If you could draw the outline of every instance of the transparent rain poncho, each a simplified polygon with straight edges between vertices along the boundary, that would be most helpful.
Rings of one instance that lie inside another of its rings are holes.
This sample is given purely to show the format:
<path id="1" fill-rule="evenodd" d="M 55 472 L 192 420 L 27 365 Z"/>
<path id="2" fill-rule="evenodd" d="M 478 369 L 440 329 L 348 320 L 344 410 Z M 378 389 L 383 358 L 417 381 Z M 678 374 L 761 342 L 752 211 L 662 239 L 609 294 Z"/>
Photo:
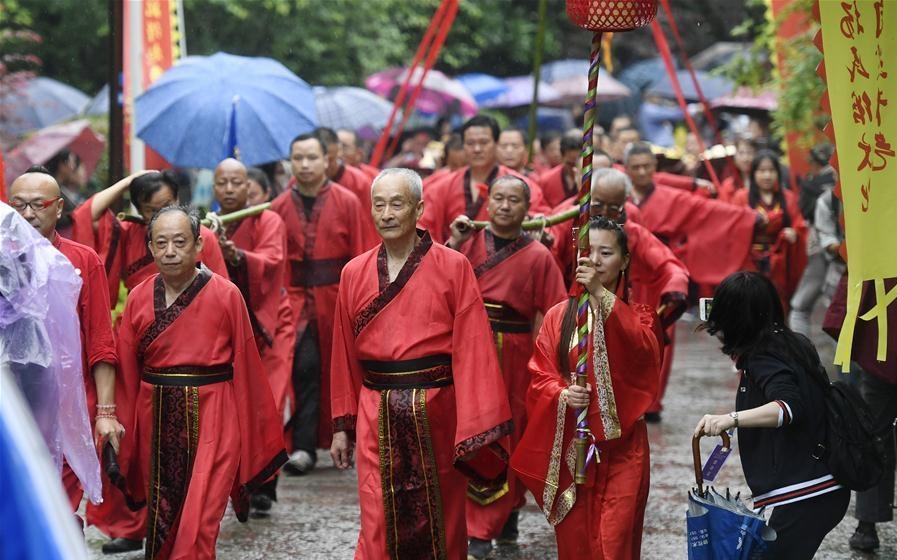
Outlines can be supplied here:
<path id="1" fill-rule="evenodd" d="M 37 231 L 8 205 L 0 203 L 0 362 L 7 363 L 30 408 L 56 466 L 61 471 L 63 455 L 80 481 L 89 500 L 94 503 L 102 502 L 100 468 L 87 409 L 82 363 L 80 329 L 77 306 L 82 280 L 66 257 L 59 252 Z"/>

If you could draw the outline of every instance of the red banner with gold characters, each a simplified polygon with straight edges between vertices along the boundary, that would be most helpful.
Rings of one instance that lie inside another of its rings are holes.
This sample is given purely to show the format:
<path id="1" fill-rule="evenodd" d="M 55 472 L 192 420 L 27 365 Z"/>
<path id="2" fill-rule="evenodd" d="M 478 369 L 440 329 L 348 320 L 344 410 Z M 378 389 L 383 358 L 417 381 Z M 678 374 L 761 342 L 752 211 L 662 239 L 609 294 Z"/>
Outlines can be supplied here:
<path id="1" fill-rule="evenodd" d="M 876 321 L 878 334 L 876 359 L 885 361 L 887 354 L 888 329 L 887 310 L 897 297 L 897 288 L 886 290 L 885 279 L 897 277 L 897 235 L 893 232 L 897 221 L 897 64 L 897 2 L 890 0 L 819 0 L 819 7 L 826 77 L 836 144 L 849 259 L 848 264 L 847 314 L 840 335 L 835 362 L 845 368 L 849 366 L 854 330 L 858 321 Z M 872 309 L 858 314 L 864 281 L 874 285 L 876 305 Z"/>

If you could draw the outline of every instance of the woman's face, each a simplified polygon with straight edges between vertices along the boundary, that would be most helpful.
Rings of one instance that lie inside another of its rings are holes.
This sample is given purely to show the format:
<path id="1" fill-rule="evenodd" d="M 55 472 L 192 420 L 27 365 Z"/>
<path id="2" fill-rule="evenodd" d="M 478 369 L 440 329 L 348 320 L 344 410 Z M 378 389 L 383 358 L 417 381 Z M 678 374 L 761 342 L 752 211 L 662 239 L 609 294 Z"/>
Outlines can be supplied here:
<path id="1" fill-rule="evenodd" d="M 604 287 L 612 292 L 616 291 L 617 283 L 620 274 L 629 265 L 629 256 L 624 256 L 619 245 L 617 235 L 614 231 L 599 229 L 590 229 L 589 235 L 590 247 L 590 260 L 595 264 L 599 279 Z"/>
<path id="2" fill-rule="evenodd" d="M 248 206 L 255 206 L 267 202 L 267 193 L 262 188 L 260 184 L 255 180 L 249 179 L 248 184 L 249 184 L 248 189 L 247 202 Z"/>
<path id="3" fill-rule="evenodd" d="M 763 159 L 755 171 L 753 179 L 761 192 L 771 192 L 775 189 L 778 179 L 777 170 L 775 164 L 769 159 Z"/>
<path id="4" fill-rule="evenodd" d="M 734 157 L 734 162 L 736 166 L 742 173 L 746 174 L 750 172 L 751 165 L 756 153 L 755 149 L 750 143 L 741 141 L 736 146 L 736 151 Z"/>

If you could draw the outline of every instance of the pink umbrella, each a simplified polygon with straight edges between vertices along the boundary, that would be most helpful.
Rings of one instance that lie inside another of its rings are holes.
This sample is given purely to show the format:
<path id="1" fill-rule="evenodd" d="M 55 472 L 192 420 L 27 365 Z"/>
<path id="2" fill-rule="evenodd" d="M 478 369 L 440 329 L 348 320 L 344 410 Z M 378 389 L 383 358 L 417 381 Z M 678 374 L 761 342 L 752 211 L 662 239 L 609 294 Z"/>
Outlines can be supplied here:
<path id="1" fill-rule="evenodd" d="M 581 103 L 585 97 L 588 86 L 588 78 L 586 73 L 579 75 L 573 75 L 550 82 L 555 91 L 561 96 L 558 100 L 549 104 L 556 105 L 566 105 L 572 103 Z M 631 95 L 631 90 L 622 83 L 615 79 L 608 72 L 603 72 L 598 80 L 597 95 L 598 103 L 626 98 Z"/>
<path id="2" fill-rule="evenodd" d="M 79 157 L 84 167 L 87 176 L 91 175 L 104 150 L 105 140 L 103 136 L 92 130 L 88 120 L 78 120 L 44 128 L 36 132 L 12 150 L 5 156 L 6 162 L 5 176 L 7 184 L 27 170 L 32 165 L 44 164 L 61 150 L 67 148 Z"/>
<path id="3" fill-rule="evenodd" d="M 469 92 L 459 81 L 455 80 L 436 70 L 430 69 L 424 81 L 422 90 L 416 104 L 417 111 L 428 114 L 445 114 L 455 109 L 465 116 L 471 116 L 477 113 L 478 109 L 477 103 Z M 394 100 L 407 74 L 407 70 L 402 68 L 393 68 L 370 75 L 365 81 L 367 89 L 387 99 Z M 409 86 L 409 94 L 420 79 L 422 68 L 418 67 L 413 74 Z"/>
<path id="4" fill-rule="evenodd" d="M 732 110 L 737 111 L 742 110 L 765 111 L 772 111 L 776 109 L 778 105 L 777 97 L 774 91 L 760 91 L 756 92 L 748 87 L 741 87 L 731 94 L 713 99 L 710 105 L 715 109 Z"/>

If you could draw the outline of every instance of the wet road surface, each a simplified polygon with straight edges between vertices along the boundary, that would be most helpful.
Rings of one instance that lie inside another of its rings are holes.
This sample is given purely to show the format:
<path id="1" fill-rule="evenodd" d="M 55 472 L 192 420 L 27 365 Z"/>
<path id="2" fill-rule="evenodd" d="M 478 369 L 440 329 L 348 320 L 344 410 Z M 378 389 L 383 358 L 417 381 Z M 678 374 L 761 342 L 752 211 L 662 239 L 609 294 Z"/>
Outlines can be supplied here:
<path id="1" fill-rule="evenodd" d="M 683 320 L 678 325 L 674 370 L 664 403 L 663 422 L 649 426 L 652 462 L 651 488 L 646 518 L 642 552 L 643 559 L 685 559 L 684 516 L 687 492 L 694 482 L 690 444 L 690 435 L 698 419 L 705 413 L 725 413 L 733 409 L 737 378 L 730 361 L 719 353 L 715 340 L 703 333 L 694 333 L 696 323 Z M 359 524 L 354 472 L 340 472 L 333 468 L 329 457 L 321 451 L 318 470 L 306 477 L 282 477 L 278 492 L 280 501 L 274 505 L 271 516 L 241 525 L 229 511 L 222 523 L 217 556 L 223 560 L 339 560 L 352 558 Z M 515 548 L 496 548 L 492 558 L 508 560 L 542 560 L 555 558 L 553 532 L 531 499 L 520 517 L 520 542 Z M 853 553 L 846 542 L 856 526 L 852 504 L 844 521 L 825 539 L 817 559 L 897 559 L 897 527 L 893 522 L 877 526 L 882 545 L 877 555 Z M 732 439 L 735 448 L 714 486 L 749 493 L 740 470 L 736 437 Z M 86 531 L 92 558 L 140 559 L 142 552 L 103 557 L 99 550 L 104 538 L 94 527 Z M 831 361 L 831 343 L 821 333 L 816 340 L 824 360 Z M 704 441 L 704 457 L 712 450 L 713 442 Z"/>

